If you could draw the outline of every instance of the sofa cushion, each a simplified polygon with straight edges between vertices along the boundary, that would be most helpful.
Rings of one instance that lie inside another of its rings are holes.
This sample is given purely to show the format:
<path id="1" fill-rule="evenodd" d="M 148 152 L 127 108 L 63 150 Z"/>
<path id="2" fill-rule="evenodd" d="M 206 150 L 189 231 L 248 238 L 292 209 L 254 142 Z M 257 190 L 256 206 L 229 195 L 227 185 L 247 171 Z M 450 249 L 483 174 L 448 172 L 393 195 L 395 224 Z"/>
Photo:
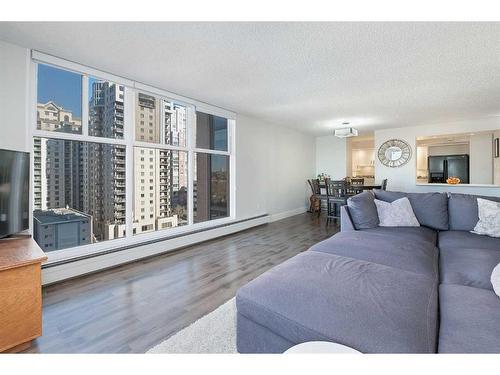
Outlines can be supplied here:
<path id="1" fill-rule="evenodd" d="M 474 248 L 444 248 L 440 250 L 439 270 L 440 268 L 440 278 L 442 283 L 468 286 L 493 290 L 493 288 L 490 280 L 493 269 L 500 261 L 500 251 Z"/>
<path id="2" fill-rule="evenodd" d="M 439 289 L 440 323 L 438 352 L 443 353 L 500 353 L 500 300 L 493 291 L 489 290 L 458 285 L 442 284 Z"/>
<path id="3" fill-rule="evenodd" d="M 449 226 L 448 221 L 448 199 L 446 193 L 413 193 L 395 192 L 379 190 L 374 190 L 375 198 L 381 200 L 389 202 L 405 197 L 409 199 L 415 214 L 420 224 L 437 230 L 448 230 Z"/>
<path id="4" fill-rule="evenodd" d="M 436 231 L 426 227 L 378 227 L 376 228 L 366 229 L 362 232 L 370 232 L 382 234 L 386 237 L 388 241 L 392 241 L 394 239 L 402 239 L 410 243 L 413 241 L 419 241 L 424 240 L 431 243 L 431 244 L 436 245 L 437 241 L 437 235 L 438 235 Z"/>
<path id="5" fill-rule="evenodd" d="M 449 222 L 450 230 L 472 231 L 479 220 L 477 198 L 481 198 L 498 202 L 500 202 L 500 197 L 481 196 L 455 193 L 450 193 L 449 196 L 448 208 L 449 212 Z"/>
<path id="6" fill-rule="evenodd" d="M 452 230 L 448 231 L 439 232 L 438 245 L 439 249 L 450 248 L 482 249 L 496 250 L 500 252 L 500 239 L 479 235 L 465 231 L 459 231 Z"/>
<path id="7" fill-rule="evenodd" d="M 398 237 L 393 237 L 389 240 L 384 233 L 363 231 L 357 231 L 353 232 L 344 232 L 338 233 L 334 236 L 312 246 L 310 250 L 354 258 L 355 259 L 376 263 L 426 275 L 437 280 L 439 276 L 438 271 L 438 250 L 432 243 L 423 239 L 419 239 L 408 241 L 404 236 Z"/>
<path id="8" fill-rule="evenodd" d="M 435 280 L 423 275 L 377 264 L 315 251 L 307 251 L 288 260 L 255 279 L 239 290 L 236 299 L 238 314 L 269 330 L 286 341 L 296 344 L 308 341 L 330 341 L 349 346 L 364 353 L 431 353 L 436 351 L 437 317 L 437 286 Z M 243 345 L 244 337 L 240 337 L 237 342 L 249 352 L 273 351 L 269 347 L 262 349 L 250 342 Z"/>
<path id="9" fill-rule="evenodd" d="M 374 202 L 374 196 L 372 192 L 368 191 L 365 191 L 352 197 L 347 200 L 347 205 L 349 209 L 349 213 L 352 221 L 356 229 L 365 229 L 377 227 L 379 223 L 379 218 L 377 213 L 377 209 Z"/>

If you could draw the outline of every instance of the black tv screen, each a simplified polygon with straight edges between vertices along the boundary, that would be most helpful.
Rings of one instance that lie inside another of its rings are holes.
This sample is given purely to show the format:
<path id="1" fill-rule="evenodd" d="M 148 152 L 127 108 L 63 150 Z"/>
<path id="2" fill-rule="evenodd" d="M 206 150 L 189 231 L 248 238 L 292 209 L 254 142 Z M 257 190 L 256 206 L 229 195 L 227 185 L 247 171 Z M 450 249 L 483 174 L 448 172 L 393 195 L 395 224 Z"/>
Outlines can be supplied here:
<path id="1" fill-rule="evenodd" d="M 29 153 L 14 151 L 0 149 L 0 238 L 28 229 L 29 223 L 29 176 L 30 172 Z"/>

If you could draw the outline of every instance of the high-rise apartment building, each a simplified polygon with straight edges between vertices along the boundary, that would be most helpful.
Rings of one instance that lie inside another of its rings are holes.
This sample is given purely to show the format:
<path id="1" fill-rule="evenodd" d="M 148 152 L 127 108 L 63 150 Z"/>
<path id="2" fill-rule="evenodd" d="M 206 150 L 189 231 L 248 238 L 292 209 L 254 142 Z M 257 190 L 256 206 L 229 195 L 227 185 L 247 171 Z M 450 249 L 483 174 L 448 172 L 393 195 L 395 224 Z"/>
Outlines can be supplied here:
<path id="1" fill-rule="evenodd" d="M 70 206 L 78 209 L 82 209 L 81 198 L 83 193 L 80 179 L 83 173 L 80 163 L 81 148 L 78 142 L 53 139 L 45 139 L 35 138 L 34 143 L 34 208 L 44 210 L 55 208 Z M 37 104 L 37 128 L 43 130 L 67 133 L 81 133 L 81 120 L 74 116 L 72 112 L 63 108 L 52 101 Z"/>
<path id="2" fill-rule="evenodd" d="M 134 188 L 135 192 L 133 229 L 135 234 L 173 227 L 186 223 L 187 213 L 185 209 L 187 197 L 187 152 L 155 148 L 136 147 L 134 154 L 134 167 L 135 173 Z M 179 106 L 175 107 L 172 103 L 143 93 L 139 93 L 136 100 L 135 123 L 136 141 L 160 144 L 177 145 L 185 145 L 185 128 L 186 124 L 185 107 Z M 183 127 L 183 131 L 179 130 Z"/>
<path id="3" fill-rule="evenodd" d="M 91 213 L 93 217 L 94 232 L 98 240 L 105 240 L 123 237 L 125 232 L 125 146 L 95 143 L 86 143 L 85 158 L 87 174 L 85 180 L 86 190 L 90 193 L 85 196 L 85 212 Z M 108 81 L 93 81 L 90 88 L 92 93 L 89 103 L 89 134 L 98 137 L 122 139 L 124 135 L 124 87 Z"/>
<path id="4" fill-rule="evenodd" d="M 136 115 L 135 124 L 136 140 L 145 142 L 156 143 L 160 143 L 159 130 L 159 126 L 158 128 L 160 114 L 159 113 L 159 104 L 160 100 L 153 96 L 139 93 L 136 102 Z"/>
<path id="5" fill-rule="evenodd" d="M 79 210 L 83 210 L 83 204 L 84 188 L 82 182 L 84 174 L 82 163 L 82 143 L 55 139 L 36 138 L 34 142 L 34 208 L 42 210 L 69 206 Z"/>
<path id="6" fill-rule="evenodd" d="M 47 103 L 37 103 L 37 129 L 51 131 L 70 133 L 81 133 L 81 119 L 73 115 L 72 111 L 66 110 L 52 101 L 48 101 Z"/>

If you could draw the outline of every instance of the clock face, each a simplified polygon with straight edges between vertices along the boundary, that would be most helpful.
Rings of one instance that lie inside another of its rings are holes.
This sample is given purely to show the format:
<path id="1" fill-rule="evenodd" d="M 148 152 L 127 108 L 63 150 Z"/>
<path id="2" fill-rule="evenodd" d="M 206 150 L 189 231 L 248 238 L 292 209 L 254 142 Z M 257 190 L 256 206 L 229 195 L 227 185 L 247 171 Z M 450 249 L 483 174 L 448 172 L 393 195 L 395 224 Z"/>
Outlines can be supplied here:
<path id="1" fill-rule="evenodd" d="M 386 166 L 393 168 L 400 167 L 404 165 L 411 159 L 412 151 L 411 147 L 405 141 L 396 139 L 392 139 L 385 142 L 381 145 L 378 151 L 378 157 L 381 163 Z"/>

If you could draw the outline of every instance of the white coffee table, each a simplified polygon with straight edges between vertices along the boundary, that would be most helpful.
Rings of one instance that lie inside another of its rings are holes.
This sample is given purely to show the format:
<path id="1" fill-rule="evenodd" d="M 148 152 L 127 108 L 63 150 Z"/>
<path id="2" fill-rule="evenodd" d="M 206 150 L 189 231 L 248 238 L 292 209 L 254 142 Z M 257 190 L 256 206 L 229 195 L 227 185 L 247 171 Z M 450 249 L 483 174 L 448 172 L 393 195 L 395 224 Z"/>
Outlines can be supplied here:
<path id="1" fill-rule="evenodd" d="M 323 341 L 310 341 L 312 342 L 307 342 L 296 345 L 288 349 L 284 354 L 306 354 L 311 353 L 326 354 L 330 353 L 331 354 L 335 353 L 338 354 L 362 354 L 362 353 L 350 347 L 336 343 Z"/>

